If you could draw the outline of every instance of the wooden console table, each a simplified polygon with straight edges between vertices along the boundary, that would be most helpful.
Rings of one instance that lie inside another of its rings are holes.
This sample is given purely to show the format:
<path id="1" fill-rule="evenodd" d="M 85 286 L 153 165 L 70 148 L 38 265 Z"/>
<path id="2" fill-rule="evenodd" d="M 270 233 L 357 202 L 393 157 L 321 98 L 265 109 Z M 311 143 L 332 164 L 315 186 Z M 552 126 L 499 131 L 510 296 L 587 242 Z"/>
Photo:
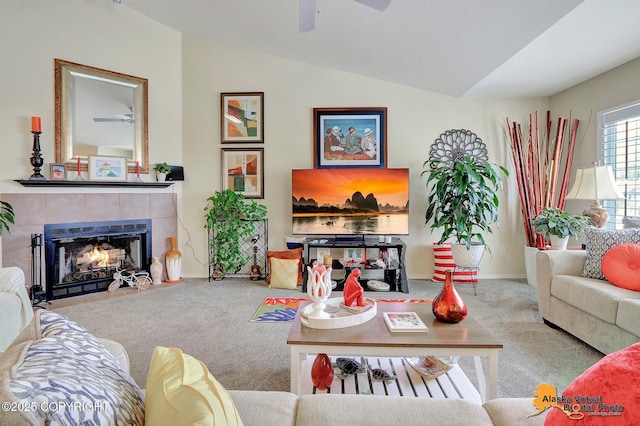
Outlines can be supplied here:
<path id="1" fill-rule="evenodd" d="M 398 259 L 393 267 L 381 268 L 377 270 L 387 272 L 387 276 L 393 276 L 390 286 L 390 291 L 401 291 L 405 293 L 409 293 L 409 286 L 406 274 L 405 265 L 405 259 L 406 245 L 399 237 L 393 237 L 391 243 L 379 242 L 377 237 L 364 237 L 363 239 L 351 240 L 343 240 L 332 238 L 311 238 L 307 239 L 303 242 L 305 258 L 305 263 L 309 264 L 312 260 L 317 258 L 317 249 L 327 248 L 332 249 L 365 248 L 365 253 L 367 249 L 375 249 L 396 250 Z M 306 293 L 307 271 L 305 266 L 302 292 Z M 367 269 L 362 265 L 363 276 L 367 272 L 376 270 L 377 269 Z M 359 280 L 366 282 L 368 277 L 364 276 Z M 315 250 L 313 258 L 311 255 L 311 250 Z M 338 287 L 342 287 L 339 283 Z"/>

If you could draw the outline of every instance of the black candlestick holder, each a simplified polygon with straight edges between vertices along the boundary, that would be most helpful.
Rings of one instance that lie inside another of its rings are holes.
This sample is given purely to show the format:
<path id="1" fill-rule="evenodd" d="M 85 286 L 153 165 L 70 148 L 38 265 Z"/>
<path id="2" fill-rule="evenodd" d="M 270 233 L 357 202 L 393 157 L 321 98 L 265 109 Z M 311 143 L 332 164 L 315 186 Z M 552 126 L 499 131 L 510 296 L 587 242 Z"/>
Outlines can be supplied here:
<path id="1" fill-rule="evenodd" d="M 40 172 L 44 162 L 40 152 L 40 146 L 39 137 L 41 132 L 32 131 L 34 136 L 33 145 L 33 152 L 30 161 L 33 168 L 34 173 L 29 177 L 29 180 L 48 180 Z"/>

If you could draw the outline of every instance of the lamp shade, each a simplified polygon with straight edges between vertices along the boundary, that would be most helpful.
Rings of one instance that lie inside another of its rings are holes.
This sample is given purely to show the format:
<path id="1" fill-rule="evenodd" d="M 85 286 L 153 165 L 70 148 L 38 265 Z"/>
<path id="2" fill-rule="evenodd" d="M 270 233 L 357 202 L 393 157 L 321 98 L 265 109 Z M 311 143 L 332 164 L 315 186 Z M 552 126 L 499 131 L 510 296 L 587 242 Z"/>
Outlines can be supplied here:
<path id="1" fill-rule="evenodd" d="M 603 200 L 624 199 L 623 195 L 617 187 L 611 168 L 608 166 L 592 166 L 594 167 L 581 168 L 577 170 L 575 180 L 572 187 L 565 197 L 567 199 L 590 200 L 596 201 Z"/>

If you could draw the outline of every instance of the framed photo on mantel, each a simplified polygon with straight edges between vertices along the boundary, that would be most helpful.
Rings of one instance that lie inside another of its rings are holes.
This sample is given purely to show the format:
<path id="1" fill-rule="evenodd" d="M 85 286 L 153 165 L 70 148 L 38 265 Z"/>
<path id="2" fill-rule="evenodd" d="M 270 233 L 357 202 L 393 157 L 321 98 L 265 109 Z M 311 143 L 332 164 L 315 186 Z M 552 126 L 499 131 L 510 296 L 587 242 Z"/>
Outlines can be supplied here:
<path id="1" fill-rule="evenodd" d="M 90 181 L 101 181 L 122 182 L 127 181 L 127 175 L 128 171 L 127 167 L 126 158 L 122 157 L 108 156 L 88 156 L 88 175 Z"/>

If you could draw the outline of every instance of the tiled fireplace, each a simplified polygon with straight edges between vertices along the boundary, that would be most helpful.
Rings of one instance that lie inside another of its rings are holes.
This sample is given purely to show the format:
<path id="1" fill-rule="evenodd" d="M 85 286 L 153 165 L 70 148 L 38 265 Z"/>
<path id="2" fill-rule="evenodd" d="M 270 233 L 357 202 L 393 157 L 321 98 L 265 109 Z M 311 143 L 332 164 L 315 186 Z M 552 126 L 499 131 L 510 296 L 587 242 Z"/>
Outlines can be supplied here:
<path id="1" fill-rule="evenodd" d="M 117 264 L 124 267 L 137 262 L 135 268 L 148 269 L 148 263 L 152 256 L 159 256 L 164 264 L 164 254 L 171 249 L 169 238 L 177 235 L 176 195 L 172 193 L 132 193 L 36 193 L 2 194 L 1 199 L 12 204 L 16 212 L 16 222 L 11 228 L 11 233 L 2 233 L 2 267 L 17 266 L 24 270 L 27 285 L 31 285 L 32 234 L 40 234 L 44 236 L 49 225 L 54 225 L 54 232 L 58 233 L 58 243 L 47 246 L 43 238 L 41 269 L 44 273 L 41 283 L 48 299 L 71 296 L 84 292 L 99 291 L 106 288 L 104 283 L 99 284 L 101 274 L 108 275 Z M 88 260 L 84 249 L 88 246 L 110 250 L 119 259 L 104 268 L 95 262 Z M 77 244 L 71 241 L 59 224 L 71 224 L 70 230 L 80 230 L 80 239 Z M 64 270 L 76 268 L 73 274 L 67 278 L 67 285 L 60 286 L 66 279 L 55 270 L 63 265 Z M 63 254 L 67 260 L 58 260 L 47 266 L 45 260 L 53 255 L 52 250 Z M 82 267 L 77 268 L 77 260 L 70 260 L 69 253 L 81 256 Z M 142 229 L 145 233 L 139 234 Z"/>

